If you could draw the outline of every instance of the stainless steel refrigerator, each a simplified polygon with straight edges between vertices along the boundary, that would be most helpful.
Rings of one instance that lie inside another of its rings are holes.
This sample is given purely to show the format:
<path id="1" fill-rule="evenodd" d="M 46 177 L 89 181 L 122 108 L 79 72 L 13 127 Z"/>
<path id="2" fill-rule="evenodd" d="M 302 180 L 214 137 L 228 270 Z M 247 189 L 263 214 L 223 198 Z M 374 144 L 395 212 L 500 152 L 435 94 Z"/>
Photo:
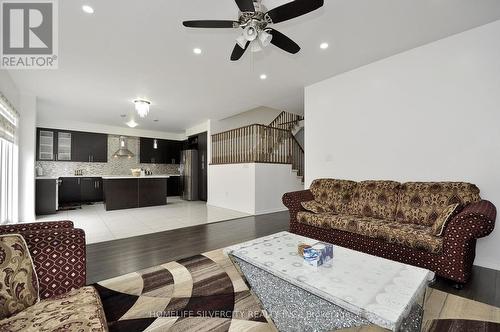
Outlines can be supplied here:
<path id="1" fill-rule="evenodd" d="M 198 192 L 199 183 L 198 164 L 198 150 L 185 150 L 181 152 L 181 163 L 180 167 L 181 175 L 181 191 L 182 189 L 181 198 L 189 201 L 195 201 L 199 199 Z"/>

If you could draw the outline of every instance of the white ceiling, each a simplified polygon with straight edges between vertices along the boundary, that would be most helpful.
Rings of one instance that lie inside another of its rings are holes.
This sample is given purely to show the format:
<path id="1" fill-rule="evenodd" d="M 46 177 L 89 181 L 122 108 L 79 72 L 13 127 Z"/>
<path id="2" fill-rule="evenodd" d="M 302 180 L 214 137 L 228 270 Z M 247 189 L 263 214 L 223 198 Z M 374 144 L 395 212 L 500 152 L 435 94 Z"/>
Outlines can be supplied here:
<path id="1" fill-rule="evenodd" d="M 145 96 L 153 102 L 151 114 L 147 119 L 138 121 L 141 129 L 181 132 L 186 128 L 208 119 L 221 119 L 261 105 L 302 113 L 303 104 L 303 87 L 326 78 L 447 36 L 500 19 L 500 0 L 326 0 L 323 9 L 294 20 L 276 25 L 277 29 L 294 39 L 303 49 L 298 55 L 290 55 L 272 47 L 259 54 L 246 53 L 242 61 L 233 63 L 228 60 L 239 32 L 232 30 L 191 30 L 183 27 L 181 22 L 186 19 L 236 19 L 237 8 L 233 0 L 122 0 L 60 1 L 60 56 L 59 69 L 51 71 L 10 71 L 11 75 L 20 89 L 39 96 L 39 116 L 45 123 L 51 118 L 125 126 L 120 114 L 134 115 L 132 99 Z M 96 11 L 94 15 L 84 14 L 80 7 L 85 3 L 92 5 Z M 263 0 L 269 9 L 288 0 Z M 327 51 L 320 50 L 319 44 L 325 41 L 331 45 Z M 193 55 L 193 47 L 199 47 L 204 51 L 201 56 Z M 259 80 L 260 73 L 267 73 L 267 81 Z"/>

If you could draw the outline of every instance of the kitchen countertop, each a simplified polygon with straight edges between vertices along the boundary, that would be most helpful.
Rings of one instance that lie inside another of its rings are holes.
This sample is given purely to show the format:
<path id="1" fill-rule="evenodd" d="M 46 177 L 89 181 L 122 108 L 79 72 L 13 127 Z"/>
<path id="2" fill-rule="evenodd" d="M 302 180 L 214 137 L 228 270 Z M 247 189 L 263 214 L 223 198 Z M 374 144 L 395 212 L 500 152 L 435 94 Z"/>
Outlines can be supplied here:
<path id="1" fill-rule="evenodd" d="M 71 175 L 65 175 L 57 177 L 55 176 L 45 176 L 35 177 L 35 179 L 40 180 L 56 180 L 60 178 L 97 178 L 108 179 L 129 178 L 163 178 L 176 177 L 180 177 L 180 174 L 164 174 L 160 175 L 152 175 L 140 177 L 136 177 L 129 175 L 90 175 L 77 176 Z"/>
<path id="2" fill-rule="evenodd" d="M 137 179 L 154 178 L 169 178 L 172 176 L 170 175 L 149 175 L 145 176 L 104 176 L 101 178 L 107 180 L 120 179 Z"/>

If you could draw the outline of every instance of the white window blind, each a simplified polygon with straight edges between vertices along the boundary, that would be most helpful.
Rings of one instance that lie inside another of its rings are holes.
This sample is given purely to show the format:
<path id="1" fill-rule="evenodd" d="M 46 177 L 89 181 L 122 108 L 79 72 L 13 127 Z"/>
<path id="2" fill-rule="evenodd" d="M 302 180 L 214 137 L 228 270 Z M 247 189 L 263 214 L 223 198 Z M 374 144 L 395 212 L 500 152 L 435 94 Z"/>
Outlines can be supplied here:
<path id="1" fill-rule="evenodd" d="M 0 92 L 0 224 L 10 223 L 14 223 L 18 222 L 18 157 L 17 134 L 17 130 L 19 118 L 18 114 L 13 107 L 4 96 Z"/>

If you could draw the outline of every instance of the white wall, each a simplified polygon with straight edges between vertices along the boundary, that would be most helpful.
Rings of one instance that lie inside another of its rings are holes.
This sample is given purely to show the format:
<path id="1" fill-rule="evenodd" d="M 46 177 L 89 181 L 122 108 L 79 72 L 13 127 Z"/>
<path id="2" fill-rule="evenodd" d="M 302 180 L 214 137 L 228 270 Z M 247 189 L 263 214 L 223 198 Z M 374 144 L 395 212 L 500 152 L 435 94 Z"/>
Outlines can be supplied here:
<path id="1" fill-rule="evenodd" d="M 35 220 L 35 166 L 36 144 L 36 123 L 37 101 L 36 96 L 20 95 L 20 102 L 19 145 L 19 220 L 23 222 L 30 222 Z"/>
<path id="2" fill-rule="evenodd" d="M 268 125 L 283 111 L 267 107 L 260 107 L 220 120 L 216 121 L 212 121 L 212 130 L 213 134 L 254 124 L 259 124 Z"/>
<path id="3" fill-rule="evenodd" d="M 208 199 L 207 204 L 213 206 L 234 210 L 250 214 L 255 214 L 255 172 L 254 168 L 255 164 L 233 164 L 229 165 L 209 165 L 208 190 Z"/>
<path id="4" fill-rule="evenodd" d="M 469 181 L 478 185 L 482 192 L 482 197 L 491 201 L 500 209 L 500 20 L 492 23 L 383 60 L 307 87 L 305 93 L 306 186 L 315 178 L 330 177 L 359 180 L 368 179 L 392 179 L 402 181 L 414 180 L 418 181 L 447 180 Z M 492 235 L 478 241 L 476 264 L 500 269 L 500 223 L 497 219 L 497 227 Z"/>
<path id="5" fill-rule="evenodd" d="M 254 215 L 277 212 L 286 210 L 281 200 L 283 194 L 292 191 L 302 190 L 303 186 L 300 180 L 292 170 L 291 165 L 250 163 L 244 164 L 212 165 L 209 166 L 210 175 L 209 180 L 209 197 L 208 204 L 214 206 L 230 209 Z"/>

